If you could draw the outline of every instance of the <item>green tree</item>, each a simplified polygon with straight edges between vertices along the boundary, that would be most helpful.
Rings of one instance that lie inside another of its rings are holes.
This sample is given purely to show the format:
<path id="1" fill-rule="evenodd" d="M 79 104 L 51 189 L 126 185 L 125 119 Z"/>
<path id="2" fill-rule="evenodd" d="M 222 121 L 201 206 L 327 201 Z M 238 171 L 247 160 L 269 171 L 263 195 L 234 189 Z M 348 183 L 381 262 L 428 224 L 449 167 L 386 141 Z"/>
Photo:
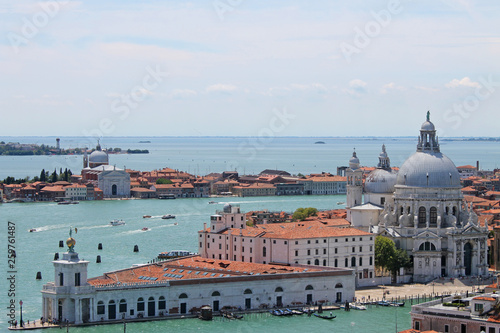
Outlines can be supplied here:
<path id="1" fill-rule="evenodd" d="M 58 181 L 58 177 L 56 169 L 53 170 L 55 171 L 51 174 L 50 178 L 50 182 L 53 183 L 57 182 Z"/>
<path id="2" fill-rule="evenodd" d="M 46 173 L 44 169 L 43 168 L 40 174 L 40 178 L 39 176 L 41 182 L 46 182 Z"/>
<path id="3" fill-rule="evenodd" d="M 156 182 L 156 184 L 172 184 L 173 182 L 169 179 L 162 178 L 158 178 Z"/>
<path id="4" fill-rule="evenodd" d="M 295 220 L 303 221 L 309 217 L 312 216 L 316 216 L 318 211 L 317 209 L 312 207 L 307 207 L 309 208 L 298 208 L 294 213 L 292 217 Z"/>
<path id="5" fill-rule="evenodd" d="M 377 236 L 375 239 L 375 265 L 382 269 L 382 274 L 386 270 L 391 270 L 392 266 L 392 261 L 395 255 L 396 251 L 395 243 L 390 239 L 386 237 L 382 236 Z"/>

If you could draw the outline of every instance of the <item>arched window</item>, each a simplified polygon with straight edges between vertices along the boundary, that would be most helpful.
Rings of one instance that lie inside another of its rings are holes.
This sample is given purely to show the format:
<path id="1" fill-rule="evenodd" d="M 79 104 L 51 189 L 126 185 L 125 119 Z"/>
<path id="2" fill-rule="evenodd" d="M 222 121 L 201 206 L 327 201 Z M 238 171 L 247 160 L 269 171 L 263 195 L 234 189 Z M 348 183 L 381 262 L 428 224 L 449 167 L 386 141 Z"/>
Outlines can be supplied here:
<path id="1" fill-rule="evenodd" d="M 335 286 L 335 288 L 343 288 L 343 287 L 342 283 L 337 283 Z"/>
<path id="2" fill-rule="evenodd" d="M 119 312 L 122 313 L 126 313 L 127 311 L 127 303 L 125 299 L 121 299 L 119 303 Z"/>
<path id="3" fill-rule="evenodd" d="M 403 215 L 404 211 L 404 207 L 401 206 L 400 209 L 400 215 Z"/>
<path id="4" fill-rule="evenodd" d="M 114 184 L 112 186 L 112 195 L 117 195 L 117 186 L 118 185 Z"/>
<path id="5" fill-rule="evenodd" d="M 145 307 L 145 303 L 143 298 L 141 297 L 142 298 L 138 298 L 137 303 L 137 311 L 144 311 Z"/>
<path id="6" fill-rule="evenodd" d="M 97 314 L 100 315 L 104 315 L 105 313 L 105 306 L 103 301 L 99 301 L 97 304 Z"/>
<path id="7" fill-rule="evenodd" d="M 356 265 L 356 257 L 352 257 L 351 260 L 351 267 L 355 267 Z"/>
<path id="8" fill-rule="evenodd" d="M 315 265 L 319 265 L 319 259 L 315 259 L 314 264 Z"/>
<path id="9" fill-rule="evenodd" d="M 252 294 L 253 293 L 251 289 L 245 289 L 244 294 Z"/>
<path id="10" fill-rule="evenodd" d="M 179 295 L 179 299 L 183 299 L 188 298 L 187 294 L 185 293 L 183 293 Z"/>
<path id="11" fill-rule="evenodd" d="M 263 253 L 263 257 L 266 257 L 267 255 L 267 251 L 266 247 L 263 247 L 262 252 Z"/>
<path id="12" fill-rule="evenodd" d="M 220 292 L 216 291 L 215 290 L 212 294 L 212 297 L 216 297 L 220 296 Z"/>
<path id="13" fill-rule="evenodd" d="M 419 247 L 419 250 L 422 251 L 436 251 L 436 249 L 435 245 L 429 242 L 424 242 L 426 243 L 422 243 Z"/>
<path id="14" fill-rule="evenodd" d="M 418 219 L 419 226 L 423 225 L 424 227 L 426 224 L 426 210 L 423 206 L 419 208 Z"/>
<path id="15" fill-rule="evenodd" d="M 457 208 L 455 205 L 452 210 L 452 213 L 455 217 L 457 214 Z"/>
<path id="16" fill-rule="evenodd" d="M 437 226 L 437 208 L 435 207 L 431 207 L 430 210 L 430 225 L 433 226 Z"/>
<path id="17" fill-rule="evenodd" d="M 281 287 L 277 287 L 275 290 L 275 292 L 283 292 L 283 288 Z"/>
<path id="18" fill-rule="evenodd" d="M 325 258 L 323 261 L 323 266 L 327 266 L 327 262 Z"/>
<path id="19" fill-rule="evenodd" d="M 166 308 L 166 301 L 164 296 L 160 296 L 159 298 L 158 305 L 158 309 L 161 310 L 165 310 Z"/>
<path id="20" fill-rule="evenodd" d="M 314 290 L 313 286 L 311 285 L 307 285 L 305 288 L 305 290 Z"/>

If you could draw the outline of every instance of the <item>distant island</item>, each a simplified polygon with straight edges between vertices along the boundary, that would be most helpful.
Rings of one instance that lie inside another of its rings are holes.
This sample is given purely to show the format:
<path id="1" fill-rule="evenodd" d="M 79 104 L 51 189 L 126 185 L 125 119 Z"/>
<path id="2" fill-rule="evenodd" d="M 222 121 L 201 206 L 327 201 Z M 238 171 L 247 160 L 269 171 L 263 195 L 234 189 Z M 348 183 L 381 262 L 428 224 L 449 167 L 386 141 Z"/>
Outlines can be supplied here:
<path id="1" fill-rule="evenodd" d="M 325 142 L 323 141 L 316 141 L 315 144 L 325 144 Z"/>
<path id="2" fill-rule="evenodd" d="M 12 142 L 6 143 L 2 140 L 0 143 L 0 155 L 11 155 L 15 156 L 36 155 L 77 155 L 82 154 L 86 151 L 91 152 L 96 149 L 89 150 L 85 148 L 74 148 L 64 149 L 59 147 L 59 140 L 56 147 L 43 144 L 42 145 L 34 144 L 22 144 L 18 142 Z M 150 152 L 146 149 L 130 149 L 124 150 L 121 148 L 108 148 L 104 150 L 109 154 L 147 154 Z"/>

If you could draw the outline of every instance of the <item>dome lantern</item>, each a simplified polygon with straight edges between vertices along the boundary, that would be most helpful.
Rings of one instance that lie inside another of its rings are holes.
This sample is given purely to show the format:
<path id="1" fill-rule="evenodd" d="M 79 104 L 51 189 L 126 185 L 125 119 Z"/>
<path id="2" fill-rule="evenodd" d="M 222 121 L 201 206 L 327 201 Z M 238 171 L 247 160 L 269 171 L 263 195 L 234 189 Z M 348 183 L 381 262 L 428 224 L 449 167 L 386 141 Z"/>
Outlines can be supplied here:
<path id="1" fill-rule="evenodd" d="M 420 131 L 420 136 L 418 140 L 417 149 L 418 152 L 440 152 L 439 144 L 436 137 L 436 132 L 434 124 L 430 120 L 430 111 L 427 112 L 426 121 L 422 125 Z"/>

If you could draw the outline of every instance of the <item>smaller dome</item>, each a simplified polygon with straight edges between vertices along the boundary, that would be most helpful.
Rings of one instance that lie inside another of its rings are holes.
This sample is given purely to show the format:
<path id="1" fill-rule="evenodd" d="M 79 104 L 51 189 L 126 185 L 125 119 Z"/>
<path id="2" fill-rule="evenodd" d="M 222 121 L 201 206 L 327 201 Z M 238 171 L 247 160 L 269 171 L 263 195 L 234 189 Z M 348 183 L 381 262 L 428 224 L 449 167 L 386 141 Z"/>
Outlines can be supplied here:
<path id="1" fill-rule="evenodd" d="M 223 208 L 224 213 L 231 213 L 232 208 L 231 204 L 227 203 L 226 203 Z"/>
<path id="2" fill-rule="evenodd" d="M 365 191 L 368 193 L 389 193 L 394 192 L 394 187 L 397 181 L 397 174 L 391 170 L 383 169 L 378 168 L 374 170 L 366 177 L 365 184 Z"/>
<path id="3" fill-rule="evenodd" d="M 422 124 L 421 129 L 423 131 L 435 131 L 435 127 L 433 123 L 429 121 L 426 121 Z"/>
<path id="4" fill-rule="evenodd" d="M 358 159 L 355 151 L 354 150 L 353 155 L 349 161 L 349 168 L 354 169 L 360 168 L 359 167 L 359 163 L 360 163 L 359 159 Z"/>

